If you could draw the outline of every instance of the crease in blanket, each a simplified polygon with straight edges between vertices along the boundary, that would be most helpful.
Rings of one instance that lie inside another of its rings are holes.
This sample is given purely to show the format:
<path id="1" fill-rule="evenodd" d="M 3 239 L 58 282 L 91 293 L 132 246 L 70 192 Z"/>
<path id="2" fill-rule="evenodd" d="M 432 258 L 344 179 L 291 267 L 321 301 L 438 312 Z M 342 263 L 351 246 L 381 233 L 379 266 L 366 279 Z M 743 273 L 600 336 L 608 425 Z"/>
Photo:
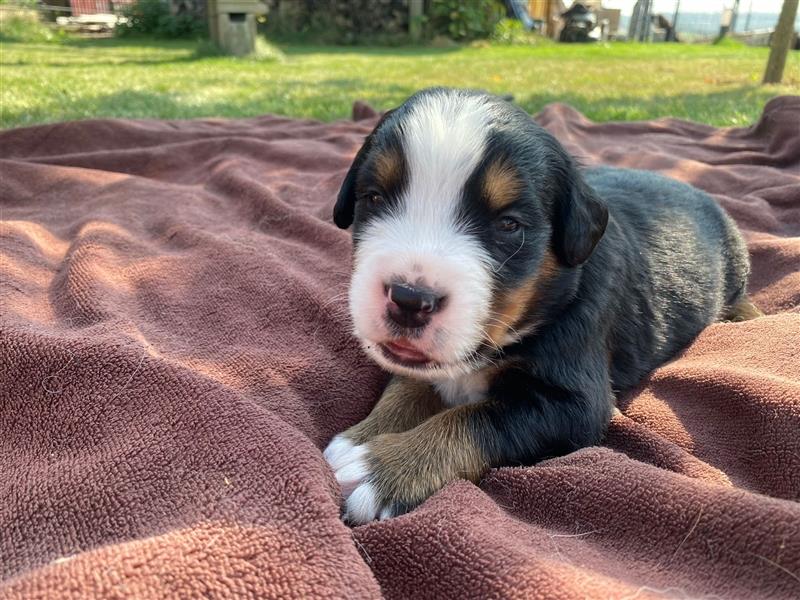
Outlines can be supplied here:
<path id="1" fill-rule="evenodd" d="M 345 300 L 350 264 L 350 235 L 331 224 L 331 208 L 343 174 L 379 115 L 364 103 L 354 106 L 354 120 L 327 123 L 266 116 L 249 120 L 142 121 L 93 120 L 0 131 L 0 348 L 0 598 L 202 597 L 627 598 L 667 597 L 800 598 L 800 121 L 800 96 L 770 100 L 759 123 L 742 129 L 719 129 L 673 120 L 595 124 L 565 105 L 550 105 L 534 117 L 586 163 L 657 170 L 712 193 L 744 229 L 752 259 L 751 296 L 767 316 L 741 323 L 715 323 L 684 352 L 623 398 L 604 445 L 527 467 L 492 470 L 480 484 L 454 482 L 407 516 L 349 529 L 339 520 L 339 492 L 320 452 L 333 435 L 366 417 L 388 378 L 362 355 L 350 332 Z"/>

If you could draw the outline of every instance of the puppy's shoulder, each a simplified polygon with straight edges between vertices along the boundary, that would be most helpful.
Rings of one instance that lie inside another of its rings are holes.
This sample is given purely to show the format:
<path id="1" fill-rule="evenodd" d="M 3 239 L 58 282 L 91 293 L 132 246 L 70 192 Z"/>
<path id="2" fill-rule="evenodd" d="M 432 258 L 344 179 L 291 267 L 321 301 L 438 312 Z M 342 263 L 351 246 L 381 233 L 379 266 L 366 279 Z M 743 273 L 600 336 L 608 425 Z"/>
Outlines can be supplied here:
<path id="1" fill-rule="evenodd" d="M 602 196 L 608 196 L 612 198 L 641 199 L 657 200 L 656 205 L 664 202 L 681 204 L 687 202 L 715 205 L 714 201 L 708 194 L 689 184 L 651 171 L 603 166 L 586 169 L 584 174 L 589 184 Z"/>

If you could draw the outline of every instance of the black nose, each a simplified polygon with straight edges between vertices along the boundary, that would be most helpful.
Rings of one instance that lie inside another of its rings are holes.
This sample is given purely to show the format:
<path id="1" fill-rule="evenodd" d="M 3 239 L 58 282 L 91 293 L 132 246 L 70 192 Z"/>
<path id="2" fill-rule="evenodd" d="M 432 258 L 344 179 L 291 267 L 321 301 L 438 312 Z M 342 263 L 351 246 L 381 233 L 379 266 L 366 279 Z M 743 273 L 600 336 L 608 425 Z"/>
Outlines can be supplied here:
<path id="1" fill-rule="evenodd" d="M 415 328 L 424 326 L 430 319 L 431 315 L 440 309 L 444 300 L 443 296 L 427 288 L 414 286 L 407 283 L 395 283 L 390 285 L 388 291 L 389 302 L 388 314 L 391 320 L 402 327 Z"/>

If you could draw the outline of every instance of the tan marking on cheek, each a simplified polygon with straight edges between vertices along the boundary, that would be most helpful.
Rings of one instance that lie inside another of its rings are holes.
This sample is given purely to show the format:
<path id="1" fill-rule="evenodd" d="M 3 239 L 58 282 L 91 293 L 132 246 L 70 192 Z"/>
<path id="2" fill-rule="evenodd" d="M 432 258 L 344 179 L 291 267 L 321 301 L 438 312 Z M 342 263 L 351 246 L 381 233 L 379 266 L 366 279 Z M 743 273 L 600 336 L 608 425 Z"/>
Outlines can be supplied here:
<path id="1" fill-rule="evenodd" d="M 379 154 L 375 160 L 375 169 L 377 180 L 384 189 L 389 189 L 398 184 L 402 176 L 402 159 L 395 150 L 388 150 Z"/>
<path id="2" fill-rule="evenodd" d="M 404 377 L 393 377 L 373 410 L 364 420 L 347 430 L 344 434 L 356 444 L 363 444 L 379 434 L 403 432 L 415 427 L 444 408 L 439 397 L 429 383 Z"/>
<path id="3" fill-rule="evenodd" d="M 485 331 L 486 335 L 491 343 L 497 346 L 501 346 L 506 335 L 520 323 L 541 296 L 543 287 L 555 276 L 558 270 L 557 261 L 552 252 L 548 250 L 543 259 L 537 272 L 520 286 L 497 296 L 492 304 L 491 312 Z"/>
<path id="4" fill-rule="evenodd" d="M 517 175 L 513 168 L 501 162 L 495 162 L 489 166 L 484 177 L 483 186 L 484 197 L 492 210 L 500 210 L 517 199 L 522 190 L 522 182 Z"/>
<path id="5" fill-rule="evenodd" d="M 462 479 L 477 481 L 489 467 L 487 458 L 473 436 L 471 423 L 480 405 L 467 405 L 446 410 L 432 417 L 414 429 L 401 434 L 391 434 L 375 438 L 369 445 L 371 452 L 370 458 L 375 476 L 373 480 L 381 497 L 411 505 L 418 504 L 451 481 Z"/>

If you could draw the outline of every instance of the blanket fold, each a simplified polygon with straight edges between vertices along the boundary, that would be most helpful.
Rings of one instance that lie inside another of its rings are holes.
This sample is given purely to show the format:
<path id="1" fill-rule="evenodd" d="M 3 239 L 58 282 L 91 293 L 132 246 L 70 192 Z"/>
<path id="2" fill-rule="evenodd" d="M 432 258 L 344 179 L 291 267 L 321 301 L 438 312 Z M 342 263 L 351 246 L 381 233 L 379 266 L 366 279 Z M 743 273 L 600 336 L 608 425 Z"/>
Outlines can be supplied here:
<path id="1" fill-rule="evenodd" d="M 331 209 L 341 178 L 379 115 L 364 103 L 354 106 L 354 120 L 327 123 L 270 116 L 238 120 L 151 121 L 93 120 L 0 131 L 0 473 L 0 596 L 7 598 L 91 598 L 242 597 L 277 598 L 633 598 L 666 597 L 798 598 L 800 590 L 800 96 L 769 101 L 758 124 L 741 129 L 721 129 L 670 119 L 633 123 L 593 123 L 566 105 L 550 105 L 534 117 L 586 165 L 605 164 L 657 171 L 708 190 L 737 221 L 747 239 L 753 266 L 750 295 L 768 316 L 747 322 L 714 324 L 682 354 L 618 400 L 622 414 L 613 420 L 604 447 L 590 448 L 531 467 L 494 469 L 478 485 L 456 481 L 406 516 L 349 530 L 339 519 L 339 490 L 319 451 L 333 435 L 366 416 L 388 378 L 361 353 L 346 314 L 351 240 L 331 223 Z"/>

